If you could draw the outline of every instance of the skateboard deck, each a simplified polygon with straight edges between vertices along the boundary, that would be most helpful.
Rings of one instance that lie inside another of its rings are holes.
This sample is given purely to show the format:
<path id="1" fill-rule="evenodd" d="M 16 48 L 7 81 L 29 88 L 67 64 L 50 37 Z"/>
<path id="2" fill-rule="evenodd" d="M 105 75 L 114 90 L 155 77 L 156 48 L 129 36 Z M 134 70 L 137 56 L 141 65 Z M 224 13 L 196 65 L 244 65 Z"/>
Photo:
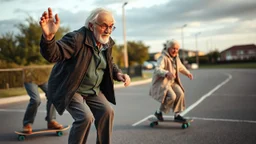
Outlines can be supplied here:
<path id="1" fill-rule="evenodd" d="M 21 141 L 25 140 L 26 136 L 38 134 L 47 133 L 54 133 L 54 132 L 58 135 L 56 136 L 61 136 L 63 135 L 63 131 L 68 130 L 70 127 L 70 125 L 66 126 L 65 125 L 63 129 L 36 129 L 31 132 L 33 133 L 28 133 L 21 131 L 14 131 L 18 136 L 18 140 Z"/>
<path id="2" fill-rule="evenodd" d="M 158 123 L 169 123 L 167 122 L 172 123 L 177 123 L 181 124 L 181 128 L 185 129 L 189 127 L 193 121 L 193 119 L 187 119 L 187 121 L 185 122 L 178 122 L 173 120 L 175 119 L 164 119 L 164 121 L 159 121 L 156 117 L 152 117 L 148 119 L 150 122 L 150 127 L 154 127 L 155 126 L 160 124 Z"/>

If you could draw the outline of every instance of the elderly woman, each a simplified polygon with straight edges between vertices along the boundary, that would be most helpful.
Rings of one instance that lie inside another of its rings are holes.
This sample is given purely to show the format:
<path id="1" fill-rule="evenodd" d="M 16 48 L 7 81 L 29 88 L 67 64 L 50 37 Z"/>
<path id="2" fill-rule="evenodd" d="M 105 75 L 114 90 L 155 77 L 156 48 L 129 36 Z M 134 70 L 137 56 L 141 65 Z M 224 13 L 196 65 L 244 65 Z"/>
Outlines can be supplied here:
<path id="1" fill-rule="evenodd" d="M 175 112 L 174 120 L 180 122 L 184 122 L 187 120 L 180 115 L 180 114 L 183 110 L 184 112 L 185 106 L 184 89 L 181 83 L 179 76 L 179 72 L 185 75 L 192 80 L 193 79 L 193 75 L 189 72 L 181 62 L 181 61 L 178 55 L 179 49 L 180 48 L 179 44 L 176 40 L 172 40 L 167 42 L 166 46 L 163 50 L 161 55 L 158 59 L 157 61 L 157 65 L 153 74 L 152 83 L 150 90 L 150 94 L 153 98 L 161 103 L 160 107 L 155 113 L 155 115 L 159 121 L 164 121 L 162 113 L 169 113 L 169 112 L 172 107 L 174 114 Z"/>

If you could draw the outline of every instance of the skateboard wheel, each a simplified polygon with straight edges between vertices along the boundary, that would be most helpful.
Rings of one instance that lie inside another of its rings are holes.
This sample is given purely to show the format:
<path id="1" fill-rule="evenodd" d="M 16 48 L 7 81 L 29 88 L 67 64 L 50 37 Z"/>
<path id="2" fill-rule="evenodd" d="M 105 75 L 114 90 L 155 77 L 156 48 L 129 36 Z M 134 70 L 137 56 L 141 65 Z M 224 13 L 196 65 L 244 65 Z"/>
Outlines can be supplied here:
<path id="1" fill-rule="evenodd" d="M 155 122 L 152 122 L 150 123 L 150 127 L 153 127 L 159 124 L 158 123 L 156 120 Z"/>
<path id="2" fill-rule="evenodd" d="M 188 128 L 191 124 L 189 123 L 187 123 Z"/>
<path id="3" fill-rule="evenodd" d="M 182 124 L 182 128 L 184 129 L 188 127 L 188 125 L 186 124 Z"/>
<path id="4" fill-rule="evenodd" d="M 150 122 L 150 127 L 154 127 L 155 125 L 153 121 L 151 124 Z"/>
<path id="5" fill-rule="evenodd" d="M 25 136 L 21 135 L 19 135 L 18 138 L 19 141 L 24 141 L 25 140 Z"/>
<path id="6" fill-rule="evenodd" d="M 59 132 L 56 132 L 58 136 L 62 136 L 63 135 L 62 131 L 57 131 Z"/>

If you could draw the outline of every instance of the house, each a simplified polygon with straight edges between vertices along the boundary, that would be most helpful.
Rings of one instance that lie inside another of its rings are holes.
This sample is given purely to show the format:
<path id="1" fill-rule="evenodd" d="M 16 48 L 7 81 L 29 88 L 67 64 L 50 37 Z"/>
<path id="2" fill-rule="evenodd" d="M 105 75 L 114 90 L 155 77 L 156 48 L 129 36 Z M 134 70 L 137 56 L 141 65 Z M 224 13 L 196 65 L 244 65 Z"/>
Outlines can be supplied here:
<path id="1" fill-rule="evenodd" d="M 220 60 L 223 61 L 240 60 L 247 60 L 256 59 L 256 45 L 254 44 L 249 44 L 247 45 L 239 45 L 233 46 L 221 52 L 220 55 L 221 55 Z"/>
<path id="2" fill-rule="evenodd" d="M 180 49 L 179 52 L 179 57 L 182 58 L 183 57 L 183 53 L 184 51 L 185 58 L 190 57 L 198 56 L 197 55 L 197 51 L 192 50 Z M 199 50 L 198 55 L 200 56 L 204 56 L 205 55 L 204 52 L 200 52 Z"/>

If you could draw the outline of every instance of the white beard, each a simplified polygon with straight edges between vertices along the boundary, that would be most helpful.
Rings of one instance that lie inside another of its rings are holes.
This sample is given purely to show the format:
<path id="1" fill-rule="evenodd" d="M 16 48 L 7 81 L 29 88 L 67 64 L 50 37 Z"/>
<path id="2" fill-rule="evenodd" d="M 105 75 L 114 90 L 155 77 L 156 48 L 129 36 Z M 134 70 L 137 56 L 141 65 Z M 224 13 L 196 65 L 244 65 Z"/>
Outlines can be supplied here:
<path id="1" fill-rule="evenodd" d="M 93 31 L 93 32 L 96 39 L 96 40 L 102 44 L 107 44 L 109 41 L 109 37 L 105 38 L 104 38 L 96 32 L 96 30 Z"/>

